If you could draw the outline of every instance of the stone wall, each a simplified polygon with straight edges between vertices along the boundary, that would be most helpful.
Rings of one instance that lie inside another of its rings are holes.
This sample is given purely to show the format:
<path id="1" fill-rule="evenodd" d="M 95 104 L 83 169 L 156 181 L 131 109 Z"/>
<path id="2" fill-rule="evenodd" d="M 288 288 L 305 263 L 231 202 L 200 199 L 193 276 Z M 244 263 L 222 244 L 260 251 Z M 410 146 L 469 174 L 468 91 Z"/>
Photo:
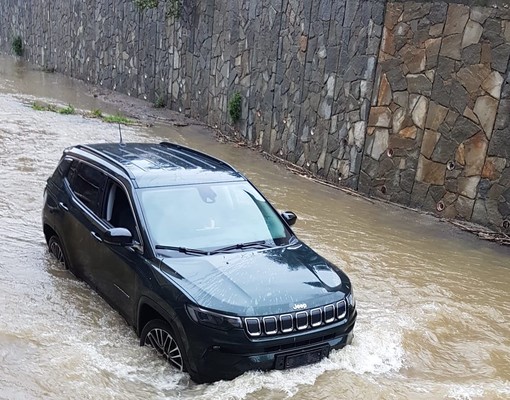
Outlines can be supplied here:
<path id="1" fill-rule="evenodd" d="M 469 7 L 461 4 L 404 2 L 406 3 L 388 3 L 378 64 L 377 89 L 374 94 L 368 125 L 359 189 L 363 192 L 403 204 L 436 212 L 443 217 L 455 217 L 489 225 L 494 228 L 502 228 L 504 220 L 509 218 L 510 180 L 510 131 L 508 126 L 510 83 L 508 64 L 510 53 L 510 12 L 497 8 Z"/>
<path id="2" fill-rule="evenodd" d="M 3 0 L 0 4 L 0 49 L 8 53 L 13 36 L 21 35 L 25 49 L 24 58 L 37 65 L 153 102 L 163 99 L 169 107 L 258 145 L 335 183 L 399 203 L 473 221 L 501 229 L 510 218 L 510 69 L 510 13 L 504 0 L 486 0 L 488 8 L 457 4 L 476 2 L 469 0 L 445 2 L 387 2 L 383 0 L 296 1 L 184 0 L 180 18 L 166 18 L 164 1 L 158 9 L 140 12 L 131 0 Z M 232 126 L 228 114 L 228 99 L 237 91 L 243 96 L 242 121 Z"/>

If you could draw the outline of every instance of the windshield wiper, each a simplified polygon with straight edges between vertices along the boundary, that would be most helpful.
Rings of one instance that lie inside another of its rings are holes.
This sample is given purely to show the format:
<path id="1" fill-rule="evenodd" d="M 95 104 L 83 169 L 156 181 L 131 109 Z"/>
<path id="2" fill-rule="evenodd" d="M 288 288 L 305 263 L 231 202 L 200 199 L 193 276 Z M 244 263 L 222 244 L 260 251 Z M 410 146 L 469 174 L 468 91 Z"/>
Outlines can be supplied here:
<path id="1" fill-rule="evenodd" d="M 216 249 L 211 251 L 210 254 L 214 254 L 222 252 L 227 252 L 233 250 L 243 249 L 253 247 L 258 247 L 267 248 L 271 247 L 270 245 L 266 244 L 266 240 L 260 240 L 258 241 L 254 241 L 250 242 L 240 243 Z"/>
<path id="2" fill-rule="evenodd" d="M 208 255 L 211 253 L 206 251 L 198 249 L 189 248 L 176 246 L 156 245 L 155 248 L 159 250 L 171 250 L 176 251 L 187 254 L 204 255 Z"/>

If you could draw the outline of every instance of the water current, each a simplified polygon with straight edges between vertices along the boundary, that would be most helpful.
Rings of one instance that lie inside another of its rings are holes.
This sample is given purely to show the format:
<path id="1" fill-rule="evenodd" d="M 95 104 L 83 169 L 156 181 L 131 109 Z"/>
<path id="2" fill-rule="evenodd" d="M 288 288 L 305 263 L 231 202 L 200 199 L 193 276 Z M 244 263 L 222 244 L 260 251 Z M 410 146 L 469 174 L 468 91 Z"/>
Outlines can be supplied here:
<path id="1" fill-rule="evenodd" d="M 0 399 L 286 399 L 510 399 L 510 249 L 479 240 L 435 218 L 344 193 L 292 174 L 281 165 L 270 163 L 257 152 L 216 141 L 211 130 L 199 126 L 177 127 L 158 125 L 151 127 L 133 126 L 123 128 L 125 141 L 153 141 L 168 140 L 194 147 L 226 160 L 247 175 L 279 209 L 295 210 L 299 218 L 295 230 L 299 237 L 347 272 L 353 282 L 359 311 L 353 344 L 317 364 L 287 371 L 249 372 L 233 381 L 204 385 L 193 384 L 186 374 L 179 374 L 147 348 L 139 348 L 137 337 L 121 316 L 85 284 L 60 267 L 48 254 L 40 222 L 43 188 L 65 147 L 80 143 L 117 141 L 119 127 L 94 119 L 35 110 L 30 106 L 35 100 L 64 105 L 71 104 L 79 110 L 101 109 L 113 113 L 122 111 L 93 97 L 87 85 L 59 75 L 41 72 L 2 55 L 0 65 Z"/>

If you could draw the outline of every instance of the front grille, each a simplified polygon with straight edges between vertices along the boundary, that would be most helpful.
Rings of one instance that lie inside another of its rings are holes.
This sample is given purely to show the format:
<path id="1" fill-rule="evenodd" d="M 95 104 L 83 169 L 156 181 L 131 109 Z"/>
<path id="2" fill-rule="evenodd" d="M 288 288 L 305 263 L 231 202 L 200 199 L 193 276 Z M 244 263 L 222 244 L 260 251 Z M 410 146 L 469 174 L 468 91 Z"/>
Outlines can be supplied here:
<path id="1" fill-rule="evenodd" d="M 284 334 L 316 328 L 344 319 L 347 313 L 347 305 L 344 299 L 336 303 L 317 308 L 278 315 L 259 317 L 252 317 L 244 318 L 244 323 L 245 329 L 249 336 L 253 337 L 266 336 L 271 336 L 279 334 Z"/>

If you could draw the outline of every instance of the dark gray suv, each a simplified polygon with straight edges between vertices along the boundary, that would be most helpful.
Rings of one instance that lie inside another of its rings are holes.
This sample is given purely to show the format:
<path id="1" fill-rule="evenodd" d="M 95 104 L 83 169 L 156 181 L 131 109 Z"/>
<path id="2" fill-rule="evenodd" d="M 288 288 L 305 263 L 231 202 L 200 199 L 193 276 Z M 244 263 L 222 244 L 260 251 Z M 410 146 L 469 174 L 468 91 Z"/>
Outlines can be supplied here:
<path id="1" fill-rule="evenodd" d="M 201 382 L 233 378 L 248 370 L 286 369 L 315 362 L 352 341 L 356 313 L 351 282 L 342 271 L 312 250 L 295 236 L 290 227 L 297 219 L 292 212 L 278 213 L 245 177 L 226 163 L 192 149 L 170 143 L 144 144 L 143 143 L 79 145 L 65 150 L 57 168 L 47 182 L 43 214 L 43 229 L 51 253 L 76 275 L 86 281 L 126 318 L 140 337 L 140 344 L 153 347 L 180 371 L 188 371 L 194 381 Z"/>

